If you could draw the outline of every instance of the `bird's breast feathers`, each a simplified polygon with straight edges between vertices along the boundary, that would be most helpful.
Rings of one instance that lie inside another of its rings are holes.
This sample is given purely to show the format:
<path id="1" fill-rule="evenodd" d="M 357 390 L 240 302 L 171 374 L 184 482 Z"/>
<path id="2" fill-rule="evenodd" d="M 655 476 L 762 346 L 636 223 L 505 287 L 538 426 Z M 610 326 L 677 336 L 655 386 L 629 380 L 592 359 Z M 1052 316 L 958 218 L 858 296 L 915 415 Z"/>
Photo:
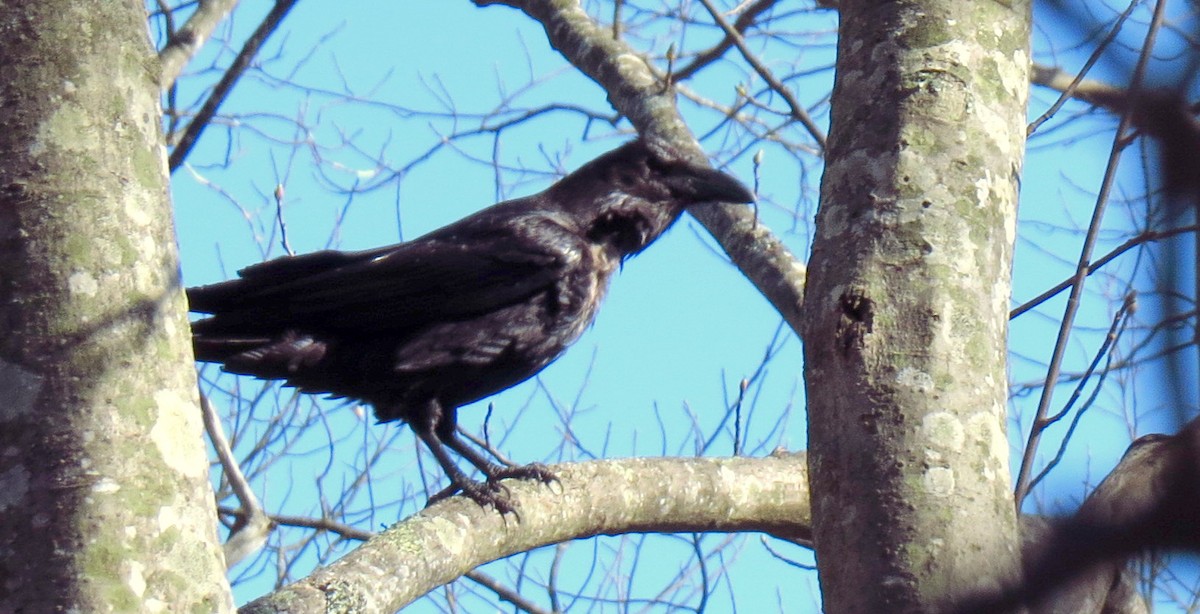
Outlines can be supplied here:
<path id="1" fill-rule="evenodd" d="M 556 289 L 557 299 L 560 311 L 559 327 L 568 345 L 580 336 L 591 324 L 605 295 L 612 274 L 620 263 L 619 258 L 614 258 L 605 247 L 593 244 L 579 255 L 584 262 L 578 267 L 572 269 L 577 273 L 559 282 Z"/>

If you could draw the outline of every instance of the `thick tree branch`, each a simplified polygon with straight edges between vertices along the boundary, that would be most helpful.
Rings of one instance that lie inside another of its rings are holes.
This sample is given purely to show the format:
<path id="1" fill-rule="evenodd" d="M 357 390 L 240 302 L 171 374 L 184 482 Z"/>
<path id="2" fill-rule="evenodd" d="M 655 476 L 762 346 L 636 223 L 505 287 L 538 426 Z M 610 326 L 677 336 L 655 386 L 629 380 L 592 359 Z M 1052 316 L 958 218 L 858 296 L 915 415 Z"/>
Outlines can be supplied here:
<path id="1" fill-rule="evenodd" d="M 707 532 L 758 531 L 793 540 L 808 539 L 809 513 L 805 455 L 783 454 L 760 459 L 738 458 L 671 458 L 631 459 L 565 464 L 552 467 L 561 481 L 549 487 L 527 482 L 506 481 L 521 516 L 501 515 L 458 496 L 440 503 L 392 527 L 337 562 L 243 608 L 243 613 L 276 612 L 284 603 L 290 612 L 393 611 L 484 563 L 544 545 L 597 535 L 636 532 Z"/>
<path id="2" fill-rule="evenodd" d="M 488 561 L 547 544 L 596 535 L 648 531 L 760 531 L 793 541 L 808 541 L 811 516 L 805 454 L 777 454 L 764 459 L 656 458 L 567 464 L 554 467 L 562 481 L 551 488 L 525 482 L 507 482 L 520 506 L 521 519 L 501 516 L 458 497 L 440 503 L 388 529 L 341 560 L 245 607 L 243 613 L 268 612 L 286 602 L 290 612 L 341 612 L 356 605 L 370 611 L 392 611 Z M 1035 613 L 1096 611 L 1139 612 L 1140 597 L 1133 591 L 1125 560 L 1153 547 L 1200 547 L 1196 472 L 1200 427 L 1199 419 L 1174 436 L 1149 435 L 1135 442 L 1115 469 L 1088 498 L 1074 518 L 1056 520 L 1034 517 L 1023 518 L 1023 551 L 1028 585 L 1001 598 L 1007 606 L 1017 600 L 1031 603 Z M 985 612 L 1000 605 L 993 601 L 972 605 Z M 347 537 L 364 540 L 366 534 Z"/>
<path id="3" fill-rule="evenodd" d="M 1126 560 L 1150 549 L 1200 549 L 1200 418 L 1194 419 L 1175 435 L 1146 435 L 1133 442 L 1113 471 L 1100 483 L 1073 517 L 1055 521 L 1027 520 L 1023 525 L 1025 585 L 995 601 L 974 604 L 971 611 L 990 611 L 1023 603 L 1032 606 L 1032 612 L 1096 612 L 1103 606 L 1105 612 L 1146 612 L 1140 598 L 1130 590 Z"/>
<path id="4" fill-rule="evenodd" d="M 238 0 L 201 0 L 195 11 L 179 29 L 171 34 L 171 38 L 159 53 L 160 72 L 159 85 L 162 90 L 172 87 L 184 68 L 204 44 L 215 28 L 238 5 Z"/>

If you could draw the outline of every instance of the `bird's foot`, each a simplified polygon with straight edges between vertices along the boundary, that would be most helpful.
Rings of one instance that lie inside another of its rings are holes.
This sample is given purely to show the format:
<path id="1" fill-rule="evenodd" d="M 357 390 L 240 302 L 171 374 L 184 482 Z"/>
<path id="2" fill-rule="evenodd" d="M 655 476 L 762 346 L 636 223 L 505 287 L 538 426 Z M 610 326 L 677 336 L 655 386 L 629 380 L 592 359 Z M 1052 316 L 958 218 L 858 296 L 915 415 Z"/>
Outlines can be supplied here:
<path id="1" fill-rule="evenodd" d="M 432 505 L 437 502 L 460 493 L 483 507 L 491 506 L 503 515 L 511 512 L 519 517 L 511 498 L 510 490 L 500 481 L 507 479 L 535 480 L 546 485 L 559 481 L 557 477 L 546 465 L 539 463 L 531 463 L 526 465 L 503 466 L 495 465 L 489 468 L 487 480 L 483 482 L 467 479 L 456 479 L 446 488 L 430 497 L 428 505 Z"/>
<path id="2" fill-rule="evenodd" d="M 482 507 L 491 506 L 501 514 L 513 513 L 517 514 L 516 509 L 510 499 L 510 493 L 508 489 L 499 483 L 491 481 L 483 482 L 467 479 L 453 480 L 451 484 L 428 499 L 427 507 L 457 494 L 461 494 L 475 502 Z"/>
<path id="3" fill-rule="evenodd" d="M 503 467 L 496 466 L 488 475 L 488 484 L 495 484 L 503 489 L 503 486 L 498 484 L 499 480 L 509 479 L 535 480 L 543 484 L 548 485 L 559 481 L 556 475 L 544 464 L 535 462 L 524 465 L 515 465 Z"/>

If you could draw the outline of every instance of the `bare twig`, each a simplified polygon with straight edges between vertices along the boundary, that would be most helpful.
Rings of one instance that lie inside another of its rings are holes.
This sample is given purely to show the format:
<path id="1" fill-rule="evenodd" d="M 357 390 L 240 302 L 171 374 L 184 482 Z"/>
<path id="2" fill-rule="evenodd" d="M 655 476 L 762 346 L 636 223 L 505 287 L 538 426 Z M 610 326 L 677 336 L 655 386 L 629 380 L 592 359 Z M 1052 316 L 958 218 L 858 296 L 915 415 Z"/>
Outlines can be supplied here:
<path id="1" fill-rule="evenodd" d="M 711 0 L 698 0 L 707 9 L 716 24 L 723 30 L 755 72 L 769 84 L 772 90 L 779 94 L 788 105 L 792 118 L 801 123 L 818 144 L 823 152 L 826 146 L 826 138 L 824 133 L 815 123 L 788 87 L 778 80 L 768 68 L 750 51 L 740 33 L 734 26 L 730 24 L 713 4 Z"/>
<path id="2" fill-rule="evenodd" d="M 298 527 L 333 533 L 345 539 L 356 541 L 366 541 L 378 534 L 360 529 L 325 517 L 315 518 L 303 516 L 273 514 L 269 517 L 278 526 Z M 221 506 L 217 508 L 221 514 L 241 519 L 245 514 L 243 510 Z"/>
<path id="3" fill-rule="evenodd" d="M 1061 93 L 1060 97 L 1040 116 L 1028 125 L 1027 134 L 1032 135 L 1043 123 L 1056 114 L 1070 97 L 1074 96 L 1085 76 L 1105 52 L 1120 31 L 1124 23 L 1136 7 L 1141 4 L 1139 0 L 1134 0 L 1118 18 L 1113 25 L 1105 39 L 1100 42 L 1077 75 L 1064 85 L 1059 82 L 1057 88 Z M 1031 73 L 1034 83 L 1038 82 L 1039 77 L 1049 76 L 1044 67 L 1035 66 Z M 1046 86 L 1050 83 L 1041 83 Z"/>
<path id="4" fill-rule="evenodd" d="M 1057 380 L 1089 269 L 1092 255 L 1109 199 L 1128 132 L 1133 124 L 1133 112 L 1125 111 L 1115 133 L 1109 158 L 1090 224 L 1082 246 L 1072 287 L 1061 323 L 1042 392 L 1024 452 L 1015 490 L 1015 504 L 1019 510 L 1029 491 L 1033 465 L 1041 435 L 1053 396 L 1054 384 Z M 1166 0 L 1158 0 L 1131 83 L 1130 92 L 1134 99 L 1140 90 L 1158 31 L 1162 26 Z"/>
<path id="5" fill-rule="evenodd" d="M 185 130 L 183 135 L 169 156 L 169 168 L 172 172 L 181 165 L 227 96 L 266 40 L 277 28 L 287 14 L 295 4 L 297 0 L 278 0 L 259 26 L 246 42 L 241 51 L 215 87 L 209 97 Z"/>
<path id="6" fill-rule="evenodd" d="M 723 56 L 726 51 L 735 45 L 735 41 L 733 37 L 727 34 L 722 40 L 712 47 L 700 53 L 686 66 L 676 72 L 677 81 L 684 81 L 706 66 Z M 732 25 L 733 29 L 740 35 L 755 24 L 758 16 L 775 5 L 779 0 L 755 0 L 737 18 Z"/>
<path id="7" fill-rule="evenodd" d="M 517 591 L 500 583 L 497 579 L 476 570 L 468 572 L 463 576 L 493 591 L 500 600 L 510 603 L 519 610 L 533 614 L 549 614 L 549 611 L 539 607 L 531 601 L 525 598 Z"/>
<path id="8" fill-rule="evenodd" d="M 201 410 L 206 431 L 215 450 L 226 477 L 243 511 L 231 530 L 230 536 L 224 546 L 226 565 L 229 569 L 243 559 L 257 551 L 262 547 L 274 527 L 273 523 L 263 510 L 234 456 L 215 410 L 208 398 L 201 391 L 200 396 Z"/>
<path id="9" fill-rule="evenodd" d="M 1088 368 L 1077 383 L 1071 397 L 1059 412 L 1045 420 L 1043 428 L 1048 427 L 1065 417 L 1071 410 L 1082 394 L 1084 387 L 1094 374 L 1099 373 L 1099 377 L 1093 388 L 1092 393 L 1073 418 L 1054 458 L 1049 461 L 1030 482 L 1030 489 L 1034 488 L 1043 479 L 1060 463 L 1078 425 L 1088 409 L 1092 407 L 1103 386 L 1106 377 L 1112 370 L 1113 355 L 1111 350 L 1125 330 L 1130 317 L 1137 311 L 1136 293 L 1131 291 L 1120 308 L 1114 316 L 1110 329 Z M 1100 368 L 1101 359 L 1107 359 L 1104 369 Z"/>
<path id="10" fill-rule="evenodd" d="M 1089 264 L 1087 272 L 1089 276 L 1132 248 L 1146 243 L 1170 238 L 1180 234 L 1200 232 L 1200 226 L 1193 225 L 1162 231 L 1145 231 L 1129 239 L 1100 258 Z M 1010 319 L 1014 319 L 1055 296 L 1072 285 L 1076 278 L 1072 276 L 1019 306 L 1010 312 Z"/>

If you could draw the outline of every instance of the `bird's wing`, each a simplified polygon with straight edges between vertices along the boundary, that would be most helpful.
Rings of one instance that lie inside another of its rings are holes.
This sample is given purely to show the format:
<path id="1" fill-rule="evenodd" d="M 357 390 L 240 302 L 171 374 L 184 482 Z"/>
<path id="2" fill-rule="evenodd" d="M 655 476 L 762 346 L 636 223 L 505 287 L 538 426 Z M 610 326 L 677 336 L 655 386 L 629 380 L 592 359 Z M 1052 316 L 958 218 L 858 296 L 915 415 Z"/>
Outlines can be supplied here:
<path id="1" fill-rule="evenodd" d="M 195 310 L 211 313 L 215 316 L 196 324 L 203 334 L 230 332 L 267 334 L 288 330 L 352 331 L 358 333 L 411 330 L 432 322 L 463 319 L 516 303 L 554 284 L 586 246 L 583 239 L 547 219 L 532 218 L 480 232 L 461 227 L 452 232 L 438 232 L 408 243 L 357 253 L 326 252 L 265 262 L 242 271 L 240 279 L 188 291 Z"/>

